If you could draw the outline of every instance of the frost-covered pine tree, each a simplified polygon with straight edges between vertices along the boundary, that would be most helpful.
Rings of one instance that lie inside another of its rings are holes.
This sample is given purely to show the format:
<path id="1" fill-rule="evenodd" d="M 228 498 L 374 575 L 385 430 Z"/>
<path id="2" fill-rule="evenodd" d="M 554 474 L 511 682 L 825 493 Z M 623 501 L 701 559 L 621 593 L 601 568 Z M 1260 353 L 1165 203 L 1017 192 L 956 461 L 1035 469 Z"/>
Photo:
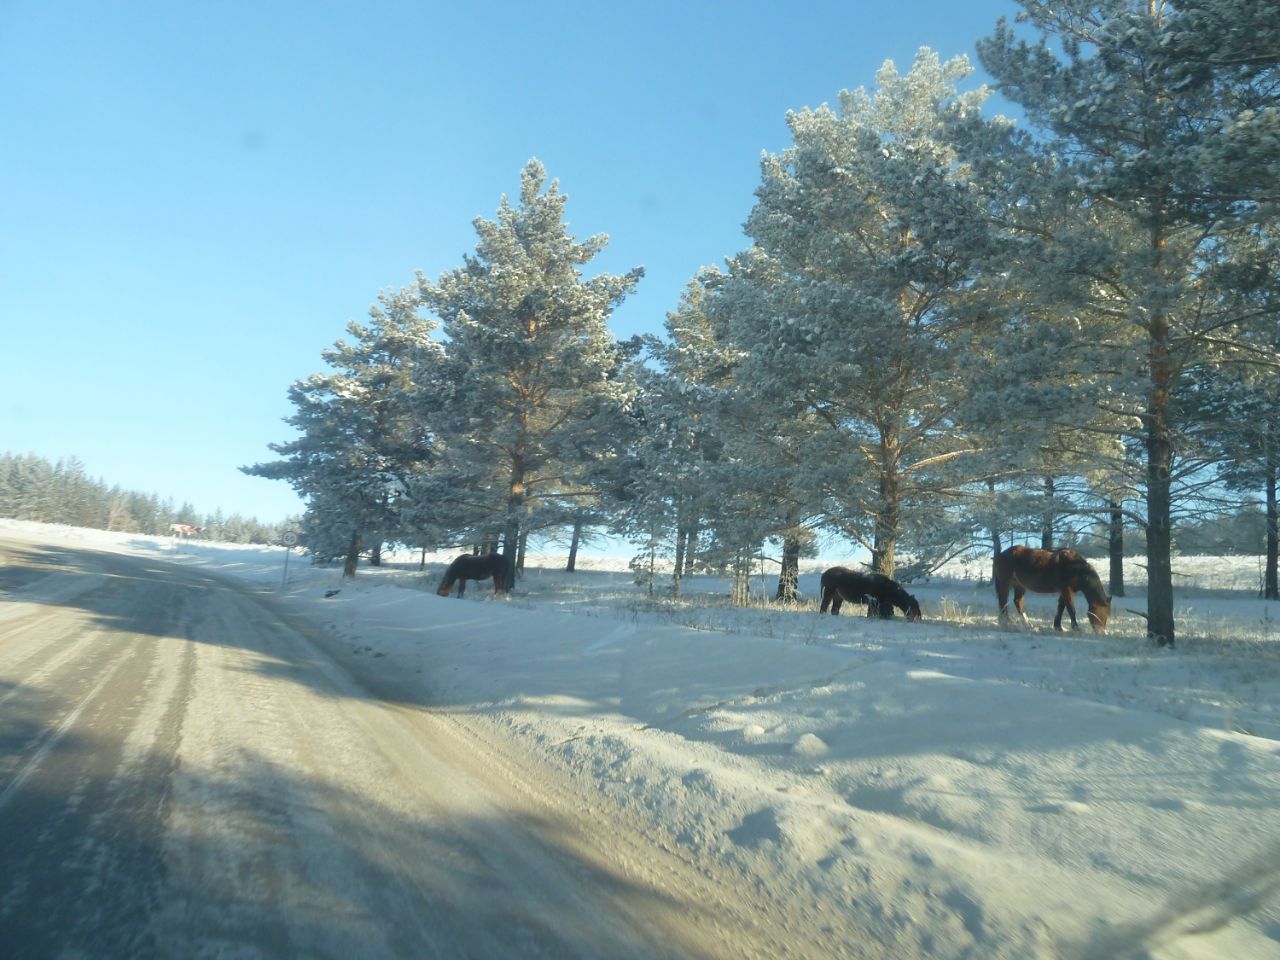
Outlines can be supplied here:
<path id="1" fill-rule="evenodd" d="M 1280 599 L 1280 367 L 1273 360 L 1280 347 L 1280 224 L 1272 224 L 1233 239 L 1223 266 L 1227 275 L 1219 284 L 1230 303 L 1230 310 L 1243 327 L 1241 340 L 1230 345 L 1230 352 L 1247 361 L 1223 365 L 1211 354 L 1188 373 L 1187 384 L 1177 397 L 1178 416 L 1202 436 L 1216 480 L 1224 482 L 1230 493 L 1220 506 L 1231 511 L 1239 507 L 1239 494 L 1261 496 L 1265 516 L 1263 595 L 1266 599 Z"/>
<path id="2" fill-rule="evenodd" d="M 811 487 L 805 502 L 820 505 L 828 523 L 869 548 L 875 569 L 892 576 L 901 539 L 936 525 L 944 499 L 973 479 L 963 465 L 976 445 L 955 420 L 963 356 L 955 347 L 980 335 L 981 315 L 959 309 L 974 280 L 994 253 L 984 203 L 948 142 L 947 125 L 979 111 L 986 91 L 958 92 L 957 85 L 971 70 L 963 57 L 944 62 L 926 48 L 903 75 L 888 61 L 877 74 L 877 90 L 841 92 L 838 109 L 824 106 L 787 115 L 794 146 L 762 161 L 762 180 L 746 230 L 779 279 L 765 287 L 748 277 L 728 282 L 725 293 L 742 305 L 732 315 L 729 335 L 748 355 L 738 374 L 745 387 L 808 424 L 801 475 Z"/>
<path id="3" fill-rule="evenodd" d="M 703 307 L 719 274 L 714 269 L 703 271 L 688 283 L 675 310 L 667 313 L 664 338 L 650 336 L 644 339 L 652 364 L 638 370 L 637 430 L 632 446 L 621 532 L 632 534 L 643 551 L 639 561 L 643 566 L 649 556 L 669 558 L 672 565 L 671 595 L 679 597 L 682 578 L 695 562 L 699 537 L 707 528 L 708 517 L 719 509 L 725 497 L 711 483 L 710 468 L 721 456 L 726 438 L 715 417 L 719 394 L 731 381 L 736 358 L 734 351 L 724 349 L 712 329 Z"/>
<path id="4" fill-rule="evenodd" d="M 1058 269 L 1044 271 L 1048 283 L 1065 274 L 1090 277 L 1097 309 L 1109 311 L 1137 330 L 1143 348 L 1131 358 L 1140 369 L 1143 399 L 1140 434 L 1144 453 L 1148 579 L 1147 631 L 1160 645 L 1175 643 L 1171 559 L 1175 458 L 1181 436 L 1171 405 L 1189 369 L 1214 350 L 1225 362 L 1233 351 L 1219 348 L 1240 341 L 1240 325 L 1222 307 L 1206 265 L 1236 232 L 1275 215 L 1276 184 L 1280 184 L 1280 118 L 1275 97 L 1278 62 L 1274 10 L 1250 0 L 1193 0 L 1175 5 L 1157 0 L 1068 0 L 1064 3 L 1019 0 L 1022 19 L 1041 35 L 1033 44 L 1003 20 L 993 36 L 979 43 L 979 56 L 1005 96 L 1021 105 L 1071 176 L 1082 214 L 1074 225 L 1044 240 L 1059 256 Z M 1124 225 L 1111 229 L 1095 215 L 1100 209 Z"/>
<path id="5" fill-rule="evenodd" d="M 332 372 L 315 374 L 290 386 L 289 397 L 297 410 L 285 421 L 300 431 L 298 438 L 269 447 L 284 459 L 241 468 L 247 474 L 287 480 L 308 504 L 304 520 L 309 549 L 317 560 L 344 558 L 344 575 L 353 576 L 362 550 L 376 554 L 384 540 L 401 538 L 403 531 L 400 518 L 413 477 L 429 467 L 434 457 L 432 433 L 421 415 L 422 406 L 418 396 L 423 387 L 423 370 L 431 370 L 441 363 L 441 347 L 430 335 L 438 324 L 420 315 L 417 288 L 381 293 L 366 325 L 352 320 L 347 327 L 351 340 L 339 340 L 321 355 Z"/>
<path id="6" fill-rule="evenodd" d="M 733 555 L 765 558 L 760 543 L 779 549 L 776 601 L 796 602 L 800 558 L 816 545 L 815 528 L 830 521 L 813 475 L 822 470 L 823 452 L 812 448 L 813 437 L 826 431 L 817 414 L 801 405 L 777 403 L 777 397 L 759 389 L 751 376 L 755 362 L 750 345 L 734 341 L 734 327 L 742 317 L 761 315 L 769 310 L 768 299 L 786 278 L 776 263 L 756 246 L 726 261 L 727 272 L 716 274 L 712 295 L 703 306 L 720 354 L 738 354 L 732 377 L 726 379 L 717 394 L 718 431 L 723 438 L 721 458 L 711 469 L 715 490 L 721 491 L 718 541 L 734 544 Z M 734 491 L 737 502 L 727 499 L 722 491 Z"/>
<path id="7" fill-rule="evenodd" d="M 569 235 L 563 214 L 567 198 L 536 159 L 523 168 L 518 203 L 502 198 L 496 220 L 475 220 L 479 243 L 460 268 L 445 273 L 435 282 L 418 277 L 423 300 L 443 321 L 452 385 L 448 408 L 442 413 L 447 457 L 445 466 L 474 497 L 470 522 L 502 531 L 511 584 L 521 534 L 534 522 L 530 512 L 577 484 L 596 450 L 610 441 L 613 420 L 628 401 L 632 388 L 620 372 L 618 347 L 606 326 L 612 311 L 636 285 L 644 271 L 639 267 L 621 276 L 602 274 L 587 279 L 581 271 L 608 243 L 604 234 L 580 242 Z"/>
<path id="8" fill-rule="evenodd" d="M 1134 487 L 1133 464 L 1124 442 L 1138 425 L 1139 397 L 1130 386 L 1134 378 L 1122 374 L 1116 358 L 1133 349 L 1132 337 L 1104 311 L 1091 310 L 1076 297 L 1040 290 L 1042 262 L 1011 245 L 1014 255 L 991 284 L 1000 295 L 988 301 L 1000 322 L 987 331 L 986 349 L 964 373 L 967 393 L 958 414 L 969 430 L 992 437 L 983 452 L 989 466 L 987 480 L 1003 491 L 1001 525 L 1031 532 L 1038 526 L 1041 548 L 1060 546 L 1063 536 L 1087 516 L 1109 513 L 1111 500 L 1123 500 Z M 1011 204 L 1020 222 L 1036 223 L 1041 231 L 1051 227 L 1042 209 L 1033 213 L 1030 204 Z"/>

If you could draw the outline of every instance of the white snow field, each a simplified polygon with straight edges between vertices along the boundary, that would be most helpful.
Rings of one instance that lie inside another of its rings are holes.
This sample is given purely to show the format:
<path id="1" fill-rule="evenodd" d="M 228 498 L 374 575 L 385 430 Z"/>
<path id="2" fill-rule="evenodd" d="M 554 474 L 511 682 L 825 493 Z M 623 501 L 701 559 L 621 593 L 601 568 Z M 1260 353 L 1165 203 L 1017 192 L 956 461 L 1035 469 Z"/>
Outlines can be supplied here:
<path id="1" fill-rule="evenodd" d="M 495 599 L 488 583 L 470 583 L 464 600 L 434 595 L 446 556 L 403 556 L 344 583 L 337 569 L 315 567 L 282 549 L 227 546 L 0 520 L 0 537 L 138 554 L 241 578 L 343 640 L 351 663 L 418 690 L 420 702 L 466 718 L 477 730 L 538 762 L 539 776 L 570 785 L 587 805 L 612 805 L 640 824 L 654 845 L 679 856 L 765 913 L 836 917 L 859 933 L 855 943 L 833 937 L 829 957 L 1280 958 L 1280 604 L 1258 600 L 1258 558 L 1178 558 L 1178 648 L 1158 651 L 1143 638 L 1141 569 L 1127 569 L 1131 597 L 1116 599 L 1108 634 L 1056 633 L 1050 626 L 1055 597 L 1028 596 L 1029 627 L 1001 631 L 984 560 L 955 565 L 949 577 L 907 587 L 922 601 L 924 623 L 867 620 L 856 605 L 837 618 L 816 612 L 817 568 L 801 576 L 806 603 L 798 609 L 729 606 L 723 579 L 689 577 L 682 601 L 652 598 L 614 563 L 563 574 L 561 558 L 537 557 L 511 597 Z"/>

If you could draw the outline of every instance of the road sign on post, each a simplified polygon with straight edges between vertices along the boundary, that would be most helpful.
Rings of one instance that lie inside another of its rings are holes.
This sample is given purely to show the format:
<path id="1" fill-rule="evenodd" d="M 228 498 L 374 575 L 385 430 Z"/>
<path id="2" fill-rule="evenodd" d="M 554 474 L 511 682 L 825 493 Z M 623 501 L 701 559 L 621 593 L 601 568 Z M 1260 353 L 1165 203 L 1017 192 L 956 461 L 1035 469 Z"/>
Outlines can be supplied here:
<path id="1" fill-rule="evenodd" d="M 281 542 L 286 548 L 286 553 L 284 567 L 282 575 L 281 588 L 282 590 L 287 581 L 287 573 L 289 558 L 293 547 L 297 545 L 298 541 L 298 535 L 296 531 L 289 530 L 282 533 L 281 538 Z"/>

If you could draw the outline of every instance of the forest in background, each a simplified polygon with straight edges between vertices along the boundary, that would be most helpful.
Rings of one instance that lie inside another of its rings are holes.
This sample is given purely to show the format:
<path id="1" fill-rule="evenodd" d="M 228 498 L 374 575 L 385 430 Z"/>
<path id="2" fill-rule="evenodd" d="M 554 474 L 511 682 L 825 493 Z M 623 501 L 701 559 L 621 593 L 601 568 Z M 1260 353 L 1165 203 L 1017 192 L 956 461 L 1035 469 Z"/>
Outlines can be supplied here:
<path id="1" fill-rule="evenodd" d="M 289 518 L 277 523 L 266 523 L 234 513 L 201 514 L 186 502 L 176 509 L 170 499 L 161 500 L 157 495 L 126 491 L 103 480 L 90 478 L 76 457 L 52 463 L 37 456 L 5 453 L 0 454 L 0 517 L 110 531 L 165 535 L 173 522 L 205 528 L 207 538 L 221 542 L 265 545 L 278 543 L 283 530 L 301 528 L 302 518 Z M 1210 514 L 1180 524 L 1175 532 L 1175 548 L 1180 554 L 1200 556 L 1259 556 L 1266 541 L 1267 517 L 1256 504 L 1245 504 L 1233 512 Z M 1065 529 L 1060 542 L 1094 558 L 1105 556 L 1104 530 Z M 1131 554 L 1140 554 L 1144 546 L 1140 530 L 1129 538 Z M 551 532 L 551 542 L 567 548 L 569 538 Z"/>
<path id="2" fill-rule="evenodd" d="M 220 508 L 211 514 L 200 514 L 187 502 L 175 508 L 173 501 L 151 494 L 129 491 L 88 475 L 84 465 L 74 457 L 53 462 L 31 454 L 19 455 L 7 452 L 0 455 L 0 517 L 112 531 L 166 536 L 172 523 L 204 528 L 203 538 L 219 541 L 249 544 L 277 544 L 282 530 L 296 526 L 301 519 L 270 524 L 235 513 L 224 515 Z"/>

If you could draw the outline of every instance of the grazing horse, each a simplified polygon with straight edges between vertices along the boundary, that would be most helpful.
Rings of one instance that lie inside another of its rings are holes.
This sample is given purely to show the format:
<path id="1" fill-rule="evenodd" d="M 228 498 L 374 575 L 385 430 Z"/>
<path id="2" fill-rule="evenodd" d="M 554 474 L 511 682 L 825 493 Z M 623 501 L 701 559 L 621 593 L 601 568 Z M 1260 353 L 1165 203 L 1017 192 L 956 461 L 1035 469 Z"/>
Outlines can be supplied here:
<path id="1" fill-rule="evenodd" d="M 821 612 L 826 613 L 829 607 L 832 614 L 837 616 L 844 601 L 867 604 L 867 617 L 878 616 L 883 619 L 891 619 L 894 615 L 894 606 L 898 607 L 909 621 L 918 622 L 922 619 L 920 607 L 916 599 L 908 593 L 896 582 L 883 574 L 858 572 L 842 566 L 835 566 L 824 571 L 821 577 Z"/>
<path id="2" fill-rule="evenodd" d="M 204 533 L 204 528 L 185 524 L 172 523 L 169 527 L 169 531 L 170 535 L 185 539 Z"/>
<path id="3" fill-rule="evenodd" d="M 457 597 L 463 598 L 466 580 L 478 580 L 493 579 L 495 594 L 504 591 L 506 568 L 504 555 L 495 552 L 483 555 L 463 554 L 452 561 L 446 570 L 436 592 L 439 596 L 448 597 L 454 584 L 458 583 Z"/>
<path id="4" fill-rule="evenodd" d="M 1088 602 L 1089 621 L 1094 632 L 1103 632 L 1109 618 L 1111 602 L 1104 589 L 1098 575 L 1091 565 L 1073 549 L 1046 550 L 1013 545 L 996 556 L 993 563 L 993 579 L 998 599 L 1001 622 L 1009 622 L 1008 596 L 1011 586 L 1014 594 L 1014 606 L 1025 623 L 1024 599 L 1026 592 L 1059 594 L 1054 626 L 1056 630 L 1061 630 L 1064 609 L 1069 613 L 1073 630 L 1079 630 L 1074 605 L 1074 596 L 1077 591 L 1083 592 Z"/>

